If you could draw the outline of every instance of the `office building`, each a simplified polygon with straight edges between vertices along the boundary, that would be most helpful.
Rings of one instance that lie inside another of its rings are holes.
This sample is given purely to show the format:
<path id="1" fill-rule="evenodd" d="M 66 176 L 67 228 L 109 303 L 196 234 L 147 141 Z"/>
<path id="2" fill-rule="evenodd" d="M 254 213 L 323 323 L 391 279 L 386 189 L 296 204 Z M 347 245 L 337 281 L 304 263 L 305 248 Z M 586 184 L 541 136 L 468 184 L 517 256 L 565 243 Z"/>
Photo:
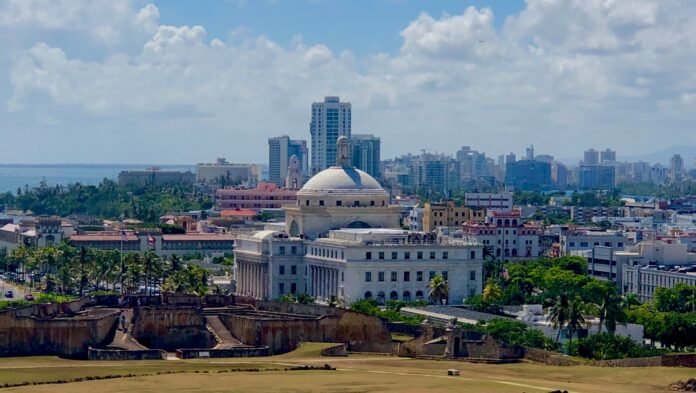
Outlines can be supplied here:
<path id="1" fill-rule="evenodd" d="M 598 246 L 611 248 L 615 250 L 622 250 L 629 245 L 629 241 L 622 231 L 603 231 L 581 230 L 574 230 L 560 236 L 561 255 L 569 255 L 576 254 L 581 251 L 589 251 Z"/>
<path id="2" fill-rule="evenodd" d="M 381 143 L 380 138 L 370 134 L 355 134 L 351 137 L 352 147 L 352 165 L 361 170 L 367 173 L 371 176 L 377 178 L 381 177 L 380 169 L 381 159 Z"/>
<path id="3" fill-rule="evenodd" d="M 547 190 L 552 188 L 551 173 L 551 164 L 533 160 L 520 160 L 506 163 L 506 178 L 505 183 L 506 187 L 527 191 L 532 191 Z"/>
<path id="4" fill-rule="evenodd" d="M 304 175 L 308 174 L 308 152 L 306 140 L 295 140 L 291 139 L 287 136 L 281 136 L 268 139 L 269 151 L 269 181 L 274 183 L 282 187 L 286 186 L 285 182 L 291 157 L 296 156 L 300 165 L 300 173 Z"/>
<path id="5" fill-rule="evenodd" d="M 684 163 L 682 157 L 678 154 L 674 154 L 670 161 L 670 180 L 673 182 L 678 182 L 682 180 L 684 172 Z"/>
<path id="6" fill-rule="evenodd" d="M 295 203 L 296 199 L 296 190 L 281 188 L 274 183 L 259 182 L 256 188 L 232 188 L 218 189 L 215 193 L 217 210 L 232 209 L 249 209 L 257 211 L 264 209 L 278 209 L 285 205 Z"/>
<path id="7" fill-rule="evenodd" d="M 487 211 L 509 211 L 513 210 L 513 193 L 509 192 L 503 192 L 499 193 L 465 193 L 465 206 L 476 209 L 484 209 Z"/>
<path id="8" fill-rule="evenodd" d="M 335 163 L 336 159 L 336 143 L 339 136 L 351 137 L 351 103 L 341 102 L 339 97 L 331 96 L 326 96 L 323 102 L 316 102 L 312 104 L 310 128 L 311 142 L 311 173 L 315 174 L 329 167 Z"/>
<path id="9" fill-rule="evenodd" d="M 409 179 L 411 183 L 411 187 L 414 192 L 433 192 L 448 195 L 453 190 L 459 187 L 460 179 L 461 175 L 459 162 L 447 156 L 423 153 L 416 159 L 412 161 L 409 173 Z"/>

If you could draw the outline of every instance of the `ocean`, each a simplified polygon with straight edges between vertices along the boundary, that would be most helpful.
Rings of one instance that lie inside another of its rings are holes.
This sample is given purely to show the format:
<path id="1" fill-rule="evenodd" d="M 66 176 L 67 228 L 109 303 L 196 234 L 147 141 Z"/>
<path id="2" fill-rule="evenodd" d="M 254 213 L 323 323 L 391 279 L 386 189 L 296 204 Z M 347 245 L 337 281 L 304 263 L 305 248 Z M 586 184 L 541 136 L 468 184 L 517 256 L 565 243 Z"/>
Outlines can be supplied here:
<path id="1" fill-rule="evenodd" d="M 140 170 L 156 166 L 164 170 L 190 171 L 195 173 L 195 165 L 160 165 L 138 164 L 33 164 L 0 164 L 0 192 L 16 192 L 17 188 L 24 189 L 25 185 L 32 187 L 37 186 L 44 178 L 48 185 L 65 185 L 79 182 L 86 185 L 97 185 L 105 178 L 116 180 L 119 172 L 126 170 Z"/>

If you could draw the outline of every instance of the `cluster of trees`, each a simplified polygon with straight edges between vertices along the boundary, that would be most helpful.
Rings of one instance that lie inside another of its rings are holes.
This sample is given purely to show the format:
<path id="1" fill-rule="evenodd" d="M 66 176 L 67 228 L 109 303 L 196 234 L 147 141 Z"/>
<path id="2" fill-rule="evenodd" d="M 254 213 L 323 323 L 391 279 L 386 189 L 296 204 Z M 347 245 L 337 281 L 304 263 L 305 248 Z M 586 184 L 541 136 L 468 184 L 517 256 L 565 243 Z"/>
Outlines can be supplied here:
<path id="1" fill-rule="evenodd" d="M 660 185 L 653 182 L 626 182 L 622 183 L 617 186 L 621 193 L 625 195 L 650 196 L 658 197 L 673 198 L 682 197 L 686 195 L 692 195 L 696 194 L 696 182 L 688 179 L 680 183 L 672 183 Z"/>
<path id="2" fill-rule="evenodd" d="M 482 322 L 476 325 L 466 327 L 473 330 L 478 330 L 490 335 L 498 341 L 511 346 L 538 348 L 549 350 L 555 350 L 559 347 L 554 341 L 547 338 L 540 330 L 529 327 L 527 324 L 510 318 L 496 318 L 484 323 Z"/>
<path id="3" fill-rule="evenodd" d="M 427 301 L 414 301 L 408 302 L 396 300 L 390 300 L 386 302 L 386 308 L 380 308 L 377 302 L 372 299 L 363 299 L 357 301 L 350 306 L 350 309 L 356 311 L 386 319 L 390 321 L 397 321 L 406 323 L 406 324 L 415 326 L 420 324 L 423 321 L 424 317 L 420 316 L 405 316 L 400 313 L 400 308 L 409 306 L 418 307 L 427 305 Z"/>
<path id="4" fill-rule="evenodd" d="M 119 219 L 132 218 L 148 222 L 157 222 L 161 216 L 168 212 L 208 209 L 212 206 L 212 201 L 209 196 L 197 193 L 193 187 L 177 186 L 160 187 L 156 186 L 138 187 L 132 186 L 122 187 L 112 180 L 105 179 L 98 185 L 84 185 L 77 183 L 66 186 L 49 187 L 44 184 L 34 189 L 18 189 L 16 193 L 9 193 L 0 194 L 0 208 L 25 211 L 31 211 L 36 214 L 41 214 L 65 216 L 74 215 L 85 215 L 111 219 Z"/>
<path id="5" fill-rule="evenodd" d="M 296 304 L 311 304 L 315 302 L 315 298 L 310 295 L 306 293 L 301 293 L 296 295 L 294 294 L 284 294 L 279 297 L 278 301 L 285 303 Z"/>
<path id="6" fill-rule="evenodd" d="M 119 250 L 101 250 L 82 247 L 77 249 L 65 241 L 55 246 L 36 248 L 21 246 L 4 258 L 0 259 L 0 270 L 8 272 L 21 272 L 20 278 L 28 279 L 29 283 L 45 293 L 77 295 L 81 296 L 85 293 L 104 290 L 113 290 L 119 285 L 125 293 L 144 292 L 152 292 L 158 289 L 168 292 L 204 294 L 207 290 L 209 273 L 204 269 L 196 265 L 184 262 L 176 255 L 164 260 L 150 250 L 144 254 L 130 253 L 121 254 Z"/>
<path id="7" fill-rule="evenodd" d="M 677 350 L 696 345 L 696 287 L 681 284 L 673 289 L 660 288 L 656 290 L 654 302 L 639 304 L 636 295 L 620 296 L 614 283 L 593 279 L 587 276 L 587 262 L 581 257 L 563 257 L 555 259 L 543 258 L 534 260 L 509 262 L 487 261 L 485 265 L 486 283 L 482 294 L 466 300 L 475 309 L 486 312 L 499 313 L 502 305 L 542 304 L 555 328 L 565 328 L 570 335 L 569 352 L 594 345 L 603 346 L 597 353 L 612 353 L 608 346 L 616 352 L 629 356 L 641 348 L 628 350 L 622 339 L 583 339 L 585 347 L 577 347 L 580 343 L 573 344 L 572 336 L 588 326 L 587 316 L 596 317 L 599 321 L 598 334 L 603 332 L 613 337 L 618 325 L 630 322 L 645 325 L 645 338 Z"/>

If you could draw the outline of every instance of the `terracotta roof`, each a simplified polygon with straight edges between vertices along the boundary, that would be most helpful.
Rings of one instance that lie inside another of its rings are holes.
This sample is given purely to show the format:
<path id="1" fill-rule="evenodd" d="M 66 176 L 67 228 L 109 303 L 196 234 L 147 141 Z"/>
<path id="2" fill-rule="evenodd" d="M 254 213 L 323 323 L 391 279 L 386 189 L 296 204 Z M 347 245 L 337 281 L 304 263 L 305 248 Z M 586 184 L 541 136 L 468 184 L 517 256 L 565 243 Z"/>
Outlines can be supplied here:
<path id="1" fill-rule="evenodd" d="M 251 210 L 239 209 L 224 209 L 220 212 L 221 217 L 253 217 L 257 215 L 256 211 Z"/>
<path id="2" fill-rule="evenodd" d="M 162 235 L 162 240 L 165 241 L 227 241 L 234 240 L 236 236 L 232 234 L 172 234 L 168 235 Z"/>

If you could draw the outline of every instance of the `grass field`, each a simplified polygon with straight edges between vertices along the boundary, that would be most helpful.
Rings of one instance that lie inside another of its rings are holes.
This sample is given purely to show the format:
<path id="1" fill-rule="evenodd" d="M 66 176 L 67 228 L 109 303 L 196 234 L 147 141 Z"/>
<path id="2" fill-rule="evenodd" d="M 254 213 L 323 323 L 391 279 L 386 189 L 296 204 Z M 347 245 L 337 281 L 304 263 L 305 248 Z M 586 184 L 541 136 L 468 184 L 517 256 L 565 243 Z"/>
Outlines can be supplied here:
<path id="1" fill-rule="evenodd" d="M 693 377 L 695 370 L 682 368 L 630 368 L 556 367 L 527 363 L 491 365 L 449 361 L 419 360 L 386 356 L 352 355 L 348 357 L 322 357 L 318 354 L 327 344 L 307 344 L 293 353 L 265 358 L 158 361 L 98 362 L 76 361 L 45 357 L 0 359 L 0 384 L 63 380 L 81 377 L 135 375 L 124 378 L 56 384 L 32 385 L 2 389 L 2 392 L 42 392 L 107 393 L 153 391 L 161 392 L 325 392 L 463 392 L 546 392 L 557 389 L 581 393 L 610 393 L 663 392 L 669 383 Z M 337 369 L 333 371 L 284 371 L 294 366 L 307 365 L 323 366 L 326 362 Z M 447 377 L 446 369 L 457 368 L 462 374 L 458 377 Z M 157 375 L 165 372 L 174 374 Z"/>

